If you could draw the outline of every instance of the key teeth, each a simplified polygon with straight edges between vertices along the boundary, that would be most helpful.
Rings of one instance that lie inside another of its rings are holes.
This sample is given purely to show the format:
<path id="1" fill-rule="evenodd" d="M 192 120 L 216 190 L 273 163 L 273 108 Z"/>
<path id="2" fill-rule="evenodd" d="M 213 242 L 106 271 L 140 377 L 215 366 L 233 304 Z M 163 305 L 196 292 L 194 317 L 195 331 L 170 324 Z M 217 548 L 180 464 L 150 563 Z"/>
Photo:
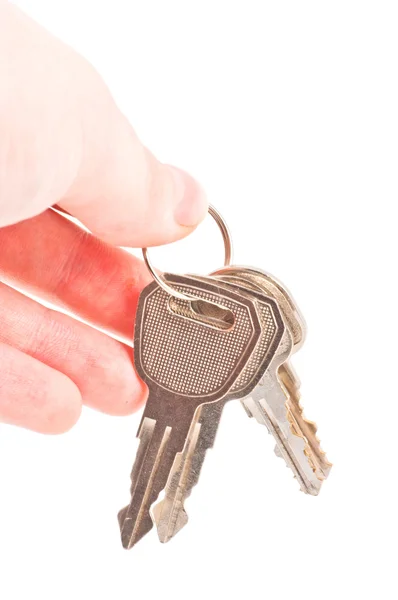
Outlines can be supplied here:
<path id="1" fill-rule="evenodd" d="M 317 496 L 318 495 L 320 490 L 310 486 L 306 492 L 299 483 L 299 482 L 295 474 L 293 474 L 293 479 L 295 479 L 299 485 L 299 491 L 302 492 L 307 495 Z M 277 457 L 282 459 L 285 463 L 285 467 L 290 470 L 291 468 L 290 466 L 284 458 L 282 453 L 279 447 L 276 445 L 274 449 L 274 452 Z"/>
<path id="2" fill-rule="evenodd" d="M 296 419 L 291 408 L 287 403 L 287 413 L 290 426 L 292 433 L 296 436 L 303 439 L 305 445 L 304 452 L 314 473 L 320 481 L 324 481 L 327 477 L 332 466 L 326 457 L 326 453 L 321 449 L 320 440 L 317 434 L 318 429 L 316 423 L 305 418 L 300 400 L 298 399 L 296 403 L 300 418 L 310 431 L 309 432 L 313 439 L 317 448 L 316 449 L 321 461 L 317 461 L 308 439 L 296 424 Z M 321 463 L 317 466 L 316 462 Z M 317 493 L 312 495 L 317 495 Z"/>
<path id="3" fill-rule="evenodd" d="M 281 382 L 287 394 L 288 399 L 286 403 L 287 414 L 291 430 L 294 435 L 303 439 L 305 445 L 304 452 L 314 473 L 321 482 L 328 477 L 332 465 L 328 460 L 325 453 L 321 447 L 320 440 L 317 435 L 317 426 L 315 422 L 306 418 L 304 414 L 304 409 L 301 403 L 301 395 L 299 385 L 295 380 L 284 377 L 285 372 L 282 370 L 280 373 Z M 297 420 L 301 421 L 308 431 L 307 437 L 304 430 L 298 426 Z M 309 437 L 313 440 L 312 449 Z M 297 414 L 295 417 L 294 410 L 296 409 Z"/>

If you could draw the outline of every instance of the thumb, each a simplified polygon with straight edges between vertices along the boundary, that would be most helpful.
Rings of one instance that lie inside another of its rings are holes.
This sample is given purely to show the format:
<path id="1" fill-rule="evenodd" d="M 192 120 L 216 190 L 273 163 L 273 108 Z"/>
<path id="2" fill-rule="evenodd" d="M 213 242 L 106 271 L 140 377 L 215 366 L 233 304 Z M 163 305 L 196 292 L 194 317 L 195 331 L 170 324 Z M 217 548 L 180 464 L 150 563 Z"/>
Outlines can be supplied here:
<path id="1" fill-rule="evenodd" d="M 114 244 L 129 246 L 141 246 L 162 244 L 184 237 L 202 220 L 207 210 L 205 195 L 194 179 L 185 172 L 159 162 L 141 143 L 125 117 L 121 114 L 102 79 L 89 63 L 26 16 L 15 6 L 0 0 L 0 226 L 11 224 L 38 214 L 56 203 L 84 223 L 93 233 Z"/>
<path id="2" fill-rule="evenodd" d="M 78 218 L 95 234 L 110 243 L 137 247 L 163 244 L 186 236 L 204 217 L 207 211 L 207 202 L 203 190 L 192 177 L 180 169 L 160 163 L 147 148 L 143 146 L 125 118 L 112 103 L 95 117 L 91 114 L 84 120 L 85 132 L 85 153 L 75 182 L 60 201 L 60 206 Z M 104 122 L 104 117 L 109 121 L 102 131 L 98 131 L 97 118 Z"/>

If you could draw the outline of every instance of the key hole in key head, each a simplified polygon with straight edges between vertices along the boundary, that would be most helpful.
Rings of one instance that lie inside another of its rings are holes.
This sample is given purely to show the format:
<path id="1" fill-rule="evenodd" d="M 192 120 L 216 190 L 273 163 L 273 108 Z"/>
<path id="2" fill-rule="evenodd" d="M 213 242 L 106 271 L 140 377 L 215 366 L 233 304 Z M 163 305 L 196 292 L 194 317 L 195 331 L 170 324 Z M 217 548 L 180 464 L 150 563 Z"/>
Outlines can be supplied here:
<path id="1" fill-rule="evenodd" d="M 176 315 L 191 320 L 202 323 L 212 328 L 224 331 L 229 331 L 233 329 L 235 322 L 235 317 L 232 311 L 220 305 L 201 299 L 183 300 L 173 297 L 169 297 L 169 309 Z"/>

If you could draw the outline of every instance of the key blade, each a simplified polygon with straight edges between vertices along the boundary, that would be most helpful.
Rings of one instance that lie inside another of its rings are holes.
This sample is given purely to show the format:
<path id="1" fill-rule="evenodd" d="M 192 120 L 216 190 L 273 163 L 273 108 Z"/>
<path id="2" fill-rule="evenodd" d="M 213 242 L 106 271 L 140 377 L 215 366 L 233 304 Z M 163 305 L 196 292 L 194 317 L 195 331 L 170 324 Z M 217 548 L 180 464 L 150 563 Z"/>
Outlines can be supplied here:
<path id="1" fill-rule="evenodd" d="M 283 384 L 277 370 L 271 366 L 250 398 L 244 400 L 247 409 L 256 419 L 260 423 L 265 424 L 274 437 L 277 445 L 276 455 L 281 455 L 292 470 L 302 490 L 306 493 L 312 495 L 318 495 L 325 476 L 323 471 L 318 468 L 318 464 L 314 458 L 311 447 L 301 429 L 301 421 L 298 423 L 291 411 L 292 401 L 288 390 Z"/>
<path id="2" fill-rule="evenodd" d="M 313 474 L 312 468 L 305 453 L 305 447 L 304 440 L 300 437 L 295 436 L 290 430 L 290 424 L 287 418 L 287 413 L 285 408 L 285 416 L 276 416 L 268 401 L 270 398 L 269 390 L 266 397 L 262 396 L 255 398 L 250 398 L 245 401 L 250 411 L 259 423 L 265 425 L 272 434 L 277 444 L 276 455 L 282 457 L 291 469 L 301 488 L 305 493 L 316 496 L 319 492 L 321 483 Z M 279 388 L 271 401 L 271 404 L 276 401 L 280 406 L 286 399 L 276 397 L 282 393 L 279 386 L 274 386 Z M 291 438 L 294 438 L 293 443 Z"/>
<path id="3" fill-rule="evenodd" d="M 291 451 L 286 437 L 276 421 L 269 415 L 269 409 L 263 401 L 263 397 L 255 399 L 251 397 L 243 401 L 247 405 L 247 409 L 259 424 L 265 425 L 276 441 L 276 445 L 274 451 L 277 457 L 282 458 L 288 467 L 290 467 L 295 477 L 299 483 L 300 489 L 306 493 L 313 495 L 317 495 L 317 487 L 314 488 L 306 476 L 302 474 L 301 470 L 294 455 Z M 301 453 L 303 454 L 304 446 Z"/>
<path id="4" fill-rule="evenodd" d="M 152 487 L 161 466 L 162 459 L 166 450 L 171 432 L 171 427 L 161 427 L 154 419 L 144 418 L 139 433 L 140 443 L 131 477 L 131 500 L 129 505 L 120 511 L 118 518 L 121 532 L 122 545 L 126 549 L 130 549 L 147 533 L 152 529 L 153 525 L 149 512 L 149 508 L 153 500 L 154 495 L 158 496 L 160 489 Z"/>
<path id="5" fill-rule="evenodd" d="M 205 458 L 207 450 L 213 447 L 218 429 L 218 425 L 226 402 L 222 400 L 216 403 L 206 404 L 197 409 L 183 452 L 178 454 L 172 468 L 165 490 L 165 496 L 153 509 L 153 517 L 157 528 L 160 541 L 167 542 L 179 532 L 188 522 L 188 515 L 184 507 L 185 500 L 189 497 L 199 478 Z"/>
<path id="6" fill-rule="evenodd" d="M 188 520 L 188 516 L 184 508 L 184 499 L 193 459 L 201 428 L 201 424 L 196 420 L 191 427 L 189 435 L 183 452 L 177 454 L 172 469 L 166 489 L 164 498 L 157 504 L 153 507 L 152 512 L 153 519 L 156 525 L 159 539 L 163 544 L 167 542 L 187 524 Z"/>
<path id="7" fill-rule="evenodd" d="M 305 451 L 313 467 L 314 471 L 320 480 L 325 480 L 328 476 L 333 465 L 328 461 L 326 454 L 321 448 L 320 441 L 317 435 L 317 426 L 315 422 L 309 420 L 304 416 L 301 404 L 300 383 L 291 369 L 289 364 L 280 366 L 279 375 L 280 379 L 287 392 L 288 398 L 287 403 L 288 417 L 292 431 L 296 435 L 303 438 L 306 447 Z"/>
<path id="8" fill-rule="evenodd" d="M 325 453 L 321 450 L 319 440 L 316 435 L 317 431 L 316 424 L 304 417 L 300 401 L 300 382 L 289 361 L 287 359 L 278 369 L 278 380 L 286 392 L 286 412 L 292 433 L 303 440 L 304 446 L 304 452 L 313 471 L 321 483 L 328 475 L 332 465 L 327 459 Z M 272 276 L 264 272 L 244 267 L 229 267 L 220 271 L 223 278 L 228 274 L 228 279 L 237 278 L 241 280 L 247 279 L 261 288 L 268 294 L 277 299 L 291 333 L 294 345 L 293 351 L 297 351 L 303 344 L 306 333 L 306 325 L 301 313 L 288 290 Z M 293 470 L 297 479 L 301 482 L 301 488 L 305 491 L 312 493 L 297 471 L 294 461 L 289 454 L 289 448 L 283 448 L 283 438 L 280 438 L 276 425 L 268 419 L 261 407 L 249 406 L 250 402 L 242 403 L 246 411 L 251 417 L 256 411 L 256 418 L 262 423 L 266 424 L 277 440 L 277 445 L 274 452 L 286 461 Z M 313 492 L 317 494 L 318 485 L 317 483 Z"/>

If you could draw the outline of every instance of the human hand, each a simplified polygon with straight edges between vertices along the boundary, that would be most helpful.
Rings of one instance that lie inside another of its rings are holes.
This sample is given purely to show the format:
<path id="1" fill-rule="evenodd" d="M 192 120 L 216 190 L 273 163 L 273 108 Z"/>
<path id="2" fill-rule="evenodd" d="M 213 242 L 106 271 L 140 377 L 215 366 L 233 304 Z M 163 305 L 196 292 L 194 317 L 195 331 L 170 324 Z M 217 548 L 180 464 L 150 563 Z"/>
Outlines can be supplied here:
<path id="1" fill-rule="evenodd" d="M 141 261 L 114 246 L 119 245 L 140 247 L 165 243 L 184 237 L 201 221 L 208 210 L 204 194 L 196 182 L 183 171 L 159 163 L 141 143 L 115 104 L 101 78 L 87 62 L 7 2 L 0 1 L 0 420 L 45 433 L 59 433 L 67 430 L 79 419 L 82 403 L 110 414 L 123 415 L 133 411 L 146 399 L 146 389 L 134 371 L 131 348 L 68 316 L 46 308 L 14 289 L 10 285 L 72 312 L 89 323 L 128 339 L 132 339 L 134 313 L 140 290 L 150 279 Z M 56 204 L 81 221 L 94 235 L 88 233 L 49 208 Z"/>

